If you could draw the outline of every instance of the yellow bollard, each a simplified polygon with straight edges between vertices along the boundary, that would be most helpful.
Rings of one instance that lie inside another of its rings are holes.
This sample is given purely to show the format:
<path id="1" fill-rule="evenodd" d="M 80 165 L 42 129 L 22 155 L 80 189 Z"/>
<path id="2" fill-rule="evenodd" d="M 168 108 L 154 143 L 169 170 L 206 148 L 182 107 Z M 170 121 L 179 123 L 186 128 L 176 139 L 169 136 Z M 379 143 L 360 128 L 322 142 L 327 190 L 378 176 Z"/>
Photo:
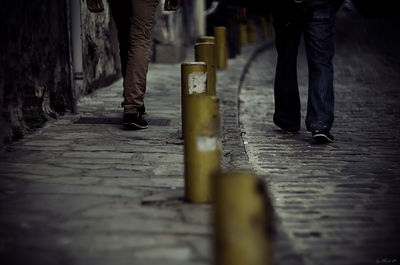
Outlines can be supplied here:
<path id="1" fill-rule="evenodd" d="M 214 36 L 200 36 L 199 38 L 198 36 L 197 43 L 201 43 L 210 42 L 215 44 L 216 43 L 215 38 Z M 216 67 L 217 63 L 217 59 L 218 55 L 217 54 L 217 49 L 215 45 L 214 49 L 215 47 L 214 56 L 214 64 Z"/>
<path id="2" fill-rule="evenodd" d="M 240 38 L 240 42 L 242 46 L 244 46 L 248 44 L 247 27 L 247 25 L 245 24 L 239 24 Z"/>
<path id="3" fill-rule="evenodd" d="M 215 265 L 269 265 L 273 263 L 271 238 L 271 207 L 266 194 L 264 183 L 251 172 L 247 171 L 237 171 L 222 173 L 216 180 L 214 195 L 215 207 L 214 211 L 215 233 L 214 251 Z"/>
<path id="4" fill-rule="evenodd" d="M 219 174 L 220 170 L 220 155 L 219 122 L 219 112 L 218 99 L 215 97 L 200 95 L 189 95 L 184 97 L 186 109 L 184 124 L 184 155 L 185 187 L 185 197 L 188 201 L 196 203 L 206 203 L 212 201 L 214 180 L 215 176 Z"/>
<path id="5" fill-rule="evenodd" d="M 210 42 L 215 43 L 215 37 L 213 36 L 200 36 L 199 38 L 198 36 L 197 43 Z"/>
<path id="6" fill-rule="evenodd" d="M 255 25 L 253 21 L 248 21 L 248 27 L 247 25 L 248 33 L 248 41 L 251 45 L 252 44 L 256 43 L 256 29 Z"/>
<path id="7" fill-rule="evenodd" d="M 261 36 L 263 40 L 266 40 L 267 38 L 268 27 L 266 18 L 265 17 L 261 17 L 260 19 L 261 31 Z"/>
<path id="8" fill-rule="evenodd" d="M 227 34 L 226 27 L 214 27 L 214 34 L 216 42 L 216 47 L 217 63 L 216 67 L 219 69 L 220 68 L 226 68 L 227 66 Z"/>
<path id="9" fill-rule="evenodd" d="M 207 91 L 207 66 L 205 62 L 185 62 L 181 64 L 181 107 L 182 129 L 182 134 L 184 135 L 183 127 L 184 120 L 184 116 L 186 112 L 185 107 L 184 97 L 188 95 L 199 94 L 206 95 Z"/>
<path id="10" fill-rule="evenodd" d="M 195 61 L 200 62 L 205 62 L 207 65 L 207 95 L 214 96 L 216 95 L 216 78 L 215 55 L 215 44 L 210 42 L 206 42 L 202 43 L 199 43 L 195 44 Z"/>

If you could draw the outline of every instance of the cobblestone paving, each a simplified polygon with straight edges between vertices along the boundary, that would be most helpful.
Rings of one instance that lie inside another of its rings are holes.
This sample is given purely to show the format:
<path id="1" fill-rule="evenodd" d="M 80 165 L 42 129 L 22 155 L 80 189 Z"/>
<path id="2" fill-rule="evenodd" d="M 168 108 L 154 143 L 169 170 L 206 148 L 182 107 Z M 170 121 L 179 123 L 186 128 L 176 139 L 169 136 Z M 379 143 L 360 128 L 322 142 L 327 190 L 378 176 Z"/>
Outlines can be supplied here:
<path id="1" fill-rule="evenodd" d="M 161 264 L 207 264 L 210 258 L 209 241 L 211 230 L 209 224 L 210 205 L 189 205 L 182 201 L 183 189 L 183 146 L 180 137 L 180 66 L 151 65 L 149 88 L 147 100 L 148 116 L 151 124 L 148 130 L 131 132 L 121 128 L 120 121 L 122 113 L 120 107 L 122 81 L 82 99 L 79 104 L 79 115 L 66 117 L 50 122 L 42 129 L 23 140 L 8 147 L 1 155 L 1 203 L 1 245 L 0 252 L 6 256 L 10 264 L 45 264 Z M 80 117 L 92 118 L 90 123 L 76 123 Z M 105 117 L 113 122 L 104 125 Z"/>
<path id="2" fill-rule="evenodd" d="M 79 115 L 68 115 L 49 122 L 40 130 L 20 141 L 5 147 L 0 154 L 0 259 L 8 264 L 133 264 L 138 265 L 167 264 L 211 264 L 211 242 L 212 228 L 210 224 L 211 205 L 189 205 L 183 201 L 183 143 L 181 139 L 180 96 L 180 65 L 154 64 L 150 66 L 148 88 L 146 99 L 147 118 L 150 124 L 149 129 L 140 131 L 124 131 L 120 125 L 122 113 L 120 106 L 122 89 L 122 80 L 79 100 Z M 222 137 L 224 153 L 222 162 L 224 169 L 239 168 L 250 168 L 238 124 L 238 90 L 243 68 L 256 47 L 247 47 L 237 59 L 229 60 L 229 68 L 218 72 L 218 95 L 221 100 L 221 111 L 224 131 Z M 289 247 L 288 241 L 284 238 L 279 245 Z"/>
<path id="3" fill-rule="evenodd" d="M 400 264 L 400 233 L 399 228 L 400 218 L 400 144 L 399 71 L 389 59 L 370 52 L 367 48 L 349 43 L 343 44 L 338 42 L 335 60 L 335 114 L 336 118 L 332 132 L 336 138 L 335 143 L 327 145 L 314 144 L 304 125 L 301 131 L 294 135 L 281 132 L 271 123 L 274 110 L 273 95 L 273 86 L 276 58 L 275 48 L 271 47 L 258 56 L 251 66 L 242 86 L 240 94 L 240 121 L 247 152 L 251 164 L 256 171 L 267 180 L 273 200 L 273 204 L 284 231 L 288 234 L 296 253 L 302 255 L 304 264 Z M 303 109 L 305 109 L 307 97 L 307 69 L 304 49 L 301 49 L 299 61 L 299 82 Z"/>
<path id="4" fill-rule="evenodd" d="M 156 264 L 193 265 L 211 264 L 212 256 L 211 245 L 212 228 L 210 220 L 212 210 L 210 205 L 193 205 L 183 202 L 183 144 L 181 138 L 180 109 L 180 65 L 152 64 L 149 73 L 149 84 L 146 102 L 149 129 L 135 132 L 123 130 L 120 124 L 122 112 L 120 106 L 122 86 L 121 81 L 81 99 L 79 105 L 79 115 L 70 115 L 48 122 L 46 126 L 21 141 L 5 147 L 0 153 L 0 259 L 8 264 Z M 400 260 L 398 239 L 400 170 L 399 146 L 400 142 L 398 72 L 386 58 L 376 56 L 359 47 L 339 46 L 336 58 L 336 119 L 333 131 L 337 141 L 330 145 L 315 145 L 304 130 L 295 135 L 283 134 L 272 125 L 275 54 L 272 42 L 243 48 L 243 55 L 229 61 L 229 68 L 218 72 L 218 92 L 222 124 L 223 169 L 252 168 L 266 178 L 277 216 L 276 257 L 278 264 L 382 264 Z M 303 107 L 306 99 L 306 70 L 303 66 L 299 73 Z M 249 60 L 254 51 L 263 47 L 268 49 Z M 239 83 L 241 84 L 240 109 L 238 105 Z M 299 65 L 305 65 L 303 52 Z"/>

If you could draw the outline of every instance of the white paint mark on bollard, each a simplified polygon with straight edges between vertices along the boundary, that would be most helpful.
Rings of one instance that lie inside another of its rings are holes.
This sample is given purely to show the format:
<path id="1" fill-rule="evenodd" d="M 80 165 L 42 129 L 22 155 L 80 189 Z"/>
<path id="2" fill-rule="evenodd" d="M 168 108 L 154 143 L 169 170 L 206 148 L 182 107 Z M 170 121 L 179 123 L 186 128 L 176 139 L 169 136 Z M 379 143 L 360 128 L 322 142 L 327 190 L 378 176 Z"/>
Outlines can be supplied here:
<path id="1" fill-rule="evenodd" d="M 207 72 L 193 72 L 188 75 L 188 82 L 189 94 L 195 94 L 206 93 L 207 76 Z"/>
<path id="2" fill-rule="evenodd" d="M 199 152 L 215 151 L 218 147 L 218 137 L 214 136 L 201 135 L 197 135 L 196 140 L 197 144 L 197 148 Z"/>

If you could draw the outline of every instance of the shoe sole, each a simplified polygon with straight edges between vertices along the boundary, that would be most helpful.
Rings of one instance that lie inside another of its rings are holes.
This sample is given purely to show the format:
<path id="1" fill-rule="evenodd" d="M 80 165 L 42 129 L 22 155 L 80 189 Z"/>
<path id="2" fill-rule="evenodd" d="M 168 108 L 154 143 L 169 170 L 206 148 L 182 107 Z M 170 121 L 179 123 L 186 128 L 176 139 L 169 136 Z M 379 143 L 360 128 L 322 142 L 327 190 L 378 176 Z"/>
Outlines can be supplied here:
<path id="1" fill-rule="evenodd" d="M 136 130 L 139 129 L 147 129 L 148 127 L 148 125 L 144 126 L 139 125 L 135 123 L 123 123 L 123 126 L 127 129 L 132 129 Z"/>
<path id="2" fill-rule="evenodd" d="M 332 143 L 334 142 L 333 139 L 329 138 L 327 135 L 323 134 L 316 134 L 312 136 L 314 137 L 313 138 L 316 142 L 321 143 Z"/>

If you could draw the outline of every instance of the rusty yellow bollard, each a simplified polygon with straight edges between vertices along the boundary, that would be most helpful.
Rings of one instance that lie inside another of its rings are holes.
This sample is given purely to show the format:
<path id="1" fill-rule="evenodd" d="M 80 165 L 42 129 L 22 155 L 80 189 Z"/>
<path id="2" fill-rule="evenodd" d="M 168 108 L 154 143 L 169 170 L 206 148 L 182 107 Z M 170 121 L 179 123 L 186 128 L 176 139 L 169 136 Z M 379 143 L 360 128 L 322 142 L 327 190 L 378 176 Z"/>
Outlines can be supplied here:
<path id="1" fill-rule="evenodd" d="M 253 21 L 248 21 L 247 27 L 248 31 L 248 41 L 251 45 L 252 44 L 256 43 L 256 29 L 255 25 Z"/>
<path id="2" fill-rule="evenodd" d="M 240 40 L 241 45 L 244 46 L 248 44 L 247 27 L 247 25 L 245 24 L 239 24 Z"/>
<path id="3" fill-rule="evenodd" d="M 199 94 L 206 95 L 207 91 L 207 66 L 205 62 L 185 62 L 181 64 L 181 109 L 182 129 L 182 133 L 184 136 L 184 125 L 183 127 L 184 120 L 184 116 L 186 112 L 185 109 L 185 104 L 184 97 L 188 95 Z"/>
<path id="4" fill-rule="evenodd" d="M 271 238 L 271 207 L 266 192 L 264 183 L 250 171 L 236 171 L 232 172 L 225 172 L 216 178 L 215 193 L 214 197 L 215 205 L 214 213 L 215 223 L 215 240 L 214 251 L 215 265 L 269 265 L 273 264 Z"/>
<path id="5" fill-rule="evenodd" d="M 226 27 L 214 27 L 214 34 L 216 42 L 216 48 L 217 64 L 216 66 L 218 69 L 227 67 L 227 34 Z"/>
<path id="6" fill-rule="evenodd" d="M 220 172 L 220 161 L 219 114 L 219 103 L 216 97 L 200 95 L 189 95 L 184 98 L 185 102 L 184 129 L 184 160 L 185 182 L 185 197 L 189 202 L 198 203 L 207 203 L 213 201 L 213 189 L 214 179 Z"/>
<path id="7" fill-rule="evenodd" d="M 204 36 L 206 35 L 198 37 L 197 42 L 198 43 L 210 42 L 216 44 L 214 43 L 216 43 L 215 37 L 213 36 Z M 214 55 L 214 64 L 216 68 L 217 62 L 217 57 L 218 57 L 217 53 L 217 49 L 216 45 L 213 47 L 215 48 Z M 217 84 L 217 79 L 216 82 Z"/>
<path id="8" fill-rule="evenodd" d="M 199 43 L 195 44 L 195 61 L 200 62 L 205 62 L 207 65 L 207 95 L 214 96 L 216 95 L 216 77 L 215 54 L 215 44 L 210 42 L 205 42 L 203 43 Z"/>
<path id="9" fill-rule="evenodd" d="M 267 21 L 265 17 L 260 17 L 261 33 L 261 38 L 264 40 L 268 39 L 267 38 L 268 32 L 268 28 Z"/>

